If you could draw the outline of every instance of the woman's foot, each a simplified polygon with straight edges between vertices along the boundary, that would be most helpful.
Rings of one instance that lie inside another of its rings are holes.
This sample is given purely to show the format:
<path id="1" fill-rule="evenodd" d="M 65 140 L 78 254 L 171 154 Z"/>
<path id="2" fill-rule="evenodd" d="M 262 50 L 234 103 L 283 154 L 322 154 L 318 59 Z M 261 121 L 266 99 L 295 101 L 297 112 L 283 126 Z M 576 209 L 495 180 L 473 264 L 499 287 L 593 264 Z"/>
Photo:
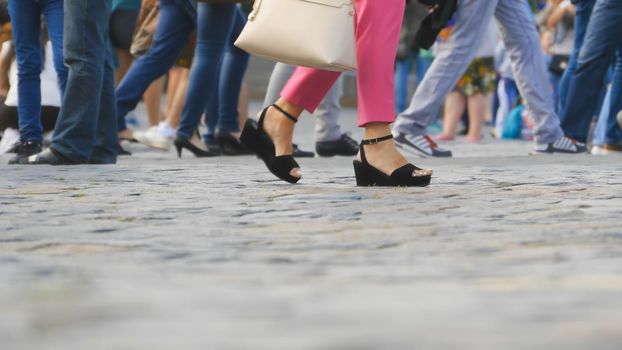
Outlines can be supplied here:
<path id="1" fill-rule="evenodd" d="M 285 116 L 283 112 L 278 110 L 275 106 L 268 107 L 268 108 L 264 118 L 263 129 L 270 138 L 274 144 L 275 150 L 275 156 L 293 155 L 293 135 L 295 122 L 289 118 Z M 280 106 L 285 112 L 295 116 L 300 114 L 301 112 L 289 107 L 286 105 L 284 106 Z M 295 168 L 290 171 L 290 175 L 297 178 L 301 178 L 302 176 L 301 168 Z"/>
<path id="2" fill-rule="evenodd" d="M 370 145 L 364 145 L 365 149 L 365 153 L 368 163 L 387 175 L 391 175 L 395 170 L 409 164 L 408 160 L 401 154 L 397 148 L 393 139 L 388 140 Z M 415 176 L 433 176 L 433 170 L 420 169 L 422 170 L 415 170 L 412 175 Z M 361 154 L 359 153 L 356 159 L 360 161 L 361 159 Z"/>
<path id="3" fill-rule="evenodd" d="M 455 139 L 455 134 L 454 136 L 445 134 L 440 134 L 435 136 L 432 138 L 436 141 L 454 141 Z"/>
<path id="4" fill-rule="evenodd" d="M 467 136 L 465 139 L 466 142 L 469 143 L 473 144 L 477 144 L 481 143 L 482 139 L 482 137 L 481 135 L 479 136 Z"/>

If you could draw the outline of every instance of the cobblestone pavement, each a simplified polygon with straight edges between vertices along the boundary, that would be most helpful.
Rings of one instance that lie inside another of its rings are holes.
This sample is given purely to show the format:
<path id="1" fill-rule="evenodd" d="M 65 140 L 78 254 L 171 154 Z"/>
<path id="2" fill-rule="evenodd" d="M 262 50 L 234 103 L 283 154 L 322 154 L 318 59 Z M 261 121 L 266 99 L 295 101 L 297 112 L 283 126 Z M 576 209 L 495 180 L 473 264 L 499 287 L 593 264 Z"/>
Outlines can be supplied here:
<path id="1" fill-rule="evenodd" d="M 0 344 L 2 350 L 61 349 L 445 349 L 622 349 L 622 157 L 568 156 L 528 157 L 529 143 L 490 141 L 480 146 L 453 144 L 459 157 L 449 160 L 418 160 L 418 164 L 436 169 L 432 186 L 425 189 L 378 189 L 354 187 L 350 158 L 301 160 L 306 178 L 296 187 L 275 181 L 253 157 L 204 159 L 182 158 L 132 145 L 135 155 L 113 166 L 39 167 L 11 167 L 0 157 Z M 307 148 L 313 144 L 310 121 L 303 121 L 297 140 Z"/>

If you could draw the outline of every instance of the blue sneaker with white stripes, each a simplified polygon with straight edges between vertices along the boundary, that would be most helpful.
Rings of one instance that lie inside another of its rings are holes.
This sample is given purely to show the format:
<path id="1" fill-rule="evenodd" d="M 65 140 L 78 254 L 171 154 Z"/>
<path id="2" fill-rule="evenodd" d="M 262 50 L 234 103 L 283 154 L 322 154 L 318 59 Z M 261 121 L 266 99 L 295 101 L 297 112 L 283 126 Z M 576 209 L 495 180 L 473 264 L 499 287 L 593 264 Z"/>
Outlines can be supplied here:
<path id="1" fill-rule="evenodd" d="M 586 144 L 585 144 L 564 136 L 557 140 L 556 142 L 548 144 L 536 144 L 532 153 L 532 155 L 551 154 L 559 153 L 568 154 L 576 154 L 587 153 L 587 148 Z"/>
<path id="2" fill-rule="evenodd" d="M 440 148 L 428 135 L 419 135 L 419 136 L 408 134 L 399 133 L 395 135 L 395 142 L 397 146 L 405 151 L 424 157 L 452 157 L 452 151 Z"/>

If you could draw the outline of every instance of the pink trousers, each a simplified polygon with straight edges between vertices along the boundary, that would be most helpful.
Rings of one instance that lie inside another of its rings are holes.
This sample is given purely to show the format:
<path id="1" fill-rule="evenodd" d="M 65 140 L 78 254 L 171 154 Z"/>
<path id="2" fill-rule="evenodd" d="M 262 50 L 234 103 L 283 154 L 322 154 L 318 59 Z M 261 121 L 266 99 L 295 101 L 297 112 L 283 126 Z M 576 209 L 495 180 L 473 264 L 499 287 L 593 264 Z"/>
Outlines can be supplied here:
<path id="1" fill-rule="evenodd" d="M 391 123 L 395 120 L 394 81 L 394 65 L 405 5 L 405 0 L 355 0 L 356 19 L 357 78 L 359 126 L 364 126 L 369 123 Z M 281 92 L 282 98 L 313 113 L 340 75 L 340 73 L 309 68 L 299 67 Z"/>

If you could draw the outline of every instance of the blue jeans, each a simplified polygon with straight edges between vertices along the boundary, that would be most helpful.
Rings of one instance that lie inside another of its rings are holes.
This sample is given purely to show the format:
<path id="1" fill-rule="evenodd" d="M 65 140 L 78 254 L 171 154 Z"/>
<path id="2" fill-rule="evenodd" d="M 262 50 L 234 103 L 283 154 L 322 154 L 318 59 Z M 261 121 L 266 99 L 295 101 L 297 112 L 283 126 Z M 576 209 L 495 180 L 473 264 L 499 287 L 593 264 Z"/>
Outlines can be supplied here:
<path id="1" fill-rule="evenodd" d="M 41 100 L 40 75 L 42 70 L 41 23 L 41 14 L 44 15 L 47 25 L 54 56 L 54 63 L 61 91 L 64 91 L 67 80 L 67 68 L 63 63 L 63 0 L 19 0 L 10 1 L 8 5 L 11 18 L 15 49 L 18 68 L 18 92 L 19 100 L 18 107 L 20 138 L 23 142 L 30 141 L 41 142 L 43 130 L 41 123 Z"/>
<path id="2" fill-rule="evenodd" d="M 568 84 L 568 91 L 565 104 L 562 109 L 561 118 L 561 125 L 567 136 L 581 142 L 586 142 L 592 118 L 598 110 L 601 93 L 608 70 L 612 61 L 616 58 L 615 69 L 609 109 L 611 114 L 616 115 L 622 108 L 622 90 L 620 86 L 620 77 L 622 77 L 622 26 L 618 25 L 622 17 L 622 3 L 618 0 L 597 0 L 588 26 L 583 45 L 578 58 L 576 71 L 571 77 Z"/>
<path id="3" fill-rule="evenodd" d="M 208 132 L 205 136 L 205 142 L 212 145 L 215 141 L 214 136 L 217 131 L 221 133 L 234 133 L 240 131 L 238 104 L 241 86 L 250 57 L 248 53 L 236 47 L 234 43 L 244 27 L 246 19 L 242 11 L 238 8 L 235 14 L 231 32 L 229 36 L 219 75 L 218 86 L 210 98 L 206 108 L 206 121 Z"/>
<path id="4" fill-rule="evenodd" d="M 619 101 L 622 96 L 621 92 L 622 82 L 622 45 L 619 45 L 616 57 L 616 61 L 612 68 L 611 88 L 607 89 L 605 98 L 602 106 L 594 136 L 593 144 L 597 145 L 610 144 L 622 145 L 622 130 L 619 125 L 617 120 L 617 116 L 621 109 Z"/>
<path id="5" fill-rule="evenodd" d="M 108 43 L 109 37 L 108 26 L 112 0 L 64 0 L 64 58 L 69 70 L 66 88 L 56 126 L 51 148 L 74 162 L 103 164 L 116 163 L 118 142 L 116 126 L 112 58 Z"/>
<path id="6" fill-rule="evenodd" d="M 198 12 L 197 42 L 194 60 L 191 70 L 185 104 L 177 134 L 181 138 L 190 138 L 198 125 L 202 114 L 210 104 L 210 122 L 214 128 L 214 114 L 218 114 L 218 120 L 221 112 L 236 110 L 232 114 L 236 121 L 231 123 L 231 116 L 224 116 L 226 122 L 222 124 L 237 130 L 237 99 L 233 100 L 231 96 L 238 96 L 242 77 L 238 75 L 235 82 L 230 82 L 226 74 L 221 74 L 221 68 L 224 68 L 223 60 L 227 49 L 233 41 L 232 34 L 233 26 L 238 16 L 236 5 L 214 5 L 203 3 L 198 3 Z M 231 55 L 226 72 L 222 69 L 222 73 L 231 73 L 235 67 L 231 67 L 231 63 L 235 63 L 235 59 Z M 217 88 L 226 86 L 229 90 L 233 89 L 239 90 L 235 92 L 223 91 L 216 92 Z M 244 75 L 244 69 L 236 74 Z M 209 103 L 211 98 L 218 103 Z"/>
<path id="7" fill-rule="evenodd" d="M 411 52 L 408 57 L 402 60 L 397 60 L 396 65 L 395 93 L 396 99 L 396 112 L 401 113 L 407 108 L 409 103 L 408 98 L 409 76 L 414 62 L 416 70 L 417 84 L 424 80 L 423 79 L 427 71 L 432 63 L 430 59 L 421 57 L 422 56 L 415 52 Z"/>
<path id="8" fill-rule="evenodd" d="M 180 55 L 183 48 L 187 44 L 191 34 L 195 27 L 195 19 L 190 17 L 189 13 L 176 0 L 160 0 L 160 19 L 153 40 L 152 47 L 132 65 L 116 90 L 118 125 L 118 131 L 126 129 L 125 117 L 130 111 L 134 110 L 145 92 L 152 82 L 167 73 L 176 62 Z"/>
<path id="9" fill-rule="evenodd" d="M 560 82 L 558 94 L 558 106 L 557 110 L 560 111 L 566 103 L 567 99 L 569 81 L 576 71 L 578 58 L 584 41 L 590 19 L 596 0 L 580 0 L 575 2 L 576 10 L 576 14 L 574 26 L 574 42 L 573 51 L 569 60 L 568 65 Z"/>

